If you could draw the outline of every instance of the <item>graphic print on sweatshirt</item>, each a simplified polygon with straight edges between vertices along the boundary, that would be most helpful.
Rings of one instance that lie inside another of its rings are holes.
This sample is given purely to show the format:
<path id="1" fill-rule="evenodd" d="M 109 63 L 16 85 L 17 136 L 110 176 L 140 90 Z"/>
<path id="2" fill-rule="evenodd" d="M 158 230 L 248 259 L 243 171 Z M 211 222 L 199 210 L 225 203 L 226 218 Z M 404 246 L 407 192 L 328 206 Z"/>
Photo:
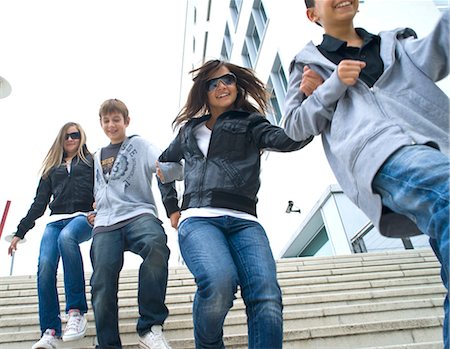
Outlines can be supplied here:
<path id="1" fill-rule="evenodd" d="M 132 178 L 134 175 L 136 167 L 136 160 L 137 150 L 133 144 L 127 143 L 128 144 L 123 144 L 111 170 L 109 180 L 120 181 L 124 182 L 125 188 L 130 186 Z"/>

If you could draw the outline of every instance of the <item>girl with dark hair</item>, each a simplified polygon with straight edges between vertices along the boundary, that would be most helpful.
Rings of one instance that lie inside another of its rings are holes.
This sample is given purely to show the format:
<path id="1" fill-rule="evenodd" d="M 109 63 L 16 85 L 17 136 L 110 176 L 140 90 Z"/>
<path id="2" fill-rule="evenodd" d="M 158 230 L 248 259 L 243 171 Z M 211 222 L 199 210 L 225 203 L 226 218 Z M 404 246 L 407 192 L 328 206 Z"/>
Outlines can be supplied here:
<path id="1" fill-rule="evenodd" d="M 178 162 L 184 159 L 184 194 L 181 208 L 170 215 L 171 225 L 178 230 L 180 250 L 187 265 L 194 276 L 197 286 L 193 309 L 194 333 L 196 348 L 224 348 L 223 335 L 224 320 L 233 303 L 239 285 L 245 303 L 248 322 L 248 348 L 282 348 L 282 298 L 276 275 L 276 266 L 265 231 L 258 221 L 256 211 L 257 195 L 260 185 L 260 156 L 264 149 L 286 152 L 300 149 L 311 141 L 295 142 L 289 138 L 281 128 L 273 125 L 263 116 L 268 109 L 268 94 L 264 85 L 251 70 L 226 62 L 213 59 L 194 71 L 194 81 L 185 105 L 173 122 L 174 126 L 180 128 L 177 136 L 159 158 L 159 162 Z"/>

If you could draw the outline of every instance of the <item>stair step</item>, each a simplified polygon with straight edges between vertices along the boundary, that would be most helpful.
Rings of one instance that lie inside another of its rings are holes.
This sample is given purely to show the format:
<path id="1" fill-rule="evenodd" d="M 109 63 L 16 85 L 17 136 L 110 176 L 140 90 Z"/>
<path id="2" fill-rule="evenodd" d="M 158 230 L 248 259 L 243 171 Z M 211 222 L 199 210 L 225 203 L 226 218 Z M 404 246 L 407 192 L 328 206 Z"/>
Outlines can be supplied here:
<path id="1" fill-rule="evenodd" d="M 321 349 L 426 349 L 442 348 L 442 302 L 446 292 L 440 279 L 440 266 L 431 249 L 410 251 L 373 253 L 343 256 L 294 258 L 277 261 L 278 278 L 283 293 L 284 317 L 284 348 Z M 37 302 L 36 276 L 0 277 L 0 349 L 29 348 L 40 337 Z M 165 325 L 165 333 L 173 348 L 194 349 L 192 315 L 192 303 L 196 288 L 192 275 L 186 267 L 170 267 L 166 301 L 170 314 Z M 138 270 L 123 270 L 120 277 L 119 298 L 119 311 L 121 339 L 127 349 L 138 348 L 136 331 Z M 247 329 L 244 303 L 238 294 L 233 307 L 227 317 L 224 328 L 226 348 L 247 348 Z M 79 341 L 66 343 L 61 342 L 58 348 L 95 348 L 95 330 L 93 312 L 89 308 L 87 336 Z M 58 286 L 61 310 L 65 308 L 65 302 L 62 275 L 58 275 Z M 89 282 L 90 274 L 86 272 L 86 291 L 89 307 L 91 298 Z M 65 323 L 65 313 L 62 317 Z"/>

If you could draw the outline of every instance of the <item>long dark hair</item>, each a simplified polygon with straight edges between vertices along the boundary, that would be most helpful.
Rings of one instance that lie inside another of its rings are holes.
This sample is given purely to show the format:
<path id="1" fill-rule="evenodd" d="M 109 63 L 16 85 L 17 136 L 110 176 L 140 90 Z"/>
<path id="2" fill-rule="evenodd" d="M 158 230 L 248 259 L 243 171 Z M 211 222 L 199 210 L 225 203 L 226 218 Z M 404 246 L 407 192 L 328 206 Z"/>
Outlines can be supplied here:
<path id="1" fill-rule="evenodd" d="M 174 120 L 172 124 L 174 128 L 194 118 L 210 113 L 207 95 L 207 82 L 216 71 L 224 66 L 238 78 L 236 83 L 238 92 L 236 100 L 234 104 L 234 108 L 250 112 L 258 112 L 263 115 L 269 110 L 269 94 L 263 82 L 257 78 L 254 72 L 250 69 L 227 62 L 219 60 L 209 60 L 200 67 L 190 71 L 193 75 L 193 83 L 186 102 L 184 106 Z"/>

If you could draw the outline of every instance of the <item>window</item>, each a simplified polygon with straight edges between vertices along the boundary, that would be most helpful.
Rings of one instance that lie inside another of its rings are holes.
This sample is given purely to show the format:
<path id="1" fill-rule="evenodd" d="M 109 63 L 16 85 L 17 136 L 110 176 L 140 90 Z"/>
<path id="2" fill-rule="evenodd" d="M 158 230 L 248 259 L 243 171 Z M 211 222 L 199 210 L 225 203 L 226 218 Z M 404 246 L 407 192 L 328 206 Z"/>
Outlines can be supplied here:
<path id="1" fill-rule="evenodd" d="M 205 32 L 204 43 L 203 49 L 203 53 L 202 57 L 203 61 L 205 60 L 207 48 L 208 46 L 208 32 Z"/>
<path id="2" fill-rule="evenodd" d="M 270 75 L 267 85 L 268 90 L 271 95 L 270 101 L 273 113 L 269 113 L 269 119 L 273 124 L 278 125 L 283 117 L 283 112 L 280 106 L 284 104 L 287 88 L 288 83 L 286 75 L 282 66 L 281 61 L 277 53 Z"/>
<path id="3" fill-rule="evenodd" d="M 272 124 L 277 125 L 281 122 L 282 114 L 278 99 L 277 94 L 274 88 L 273 87 L 273 83 L 271 78 L 269 78 L 269 80 L 267 84 L 267 89 L 270 95 L 270 101 L 271 109 L 267 114 L 267 118 Z"/>
<path id="4" fill-rule="evenodd" d="M 221 55 L 221 59 L 229 61 L 231 54 L 231 38 L 228 23 L 226 25 L 223 42 L 222 44 Z"/>
<path id="5" fill-rule="evenodd" d="M 241 9 L 242 4 L 242 0 L 231 0 L 230 3 L 230 9 L 231 15 L 233 22 L 235 31 L 237 29 L 237 25 Z"/>
<path id="6" fill-rule="evenodd" d="M 261 19 L 261 20 L 264 24 L 265 25 L 267 21 L 267 16 L 261 0 L 257 0 L 259 1 L 255 1 L 255 3 L 253 7 L 255 11 L 256 11 L 258 15 L 257 17 Z"/>
<path id="7" fill-rule="evenodd" d="M 250 56 L 247 45 L 247 43 L 244 43 L 244 46 L 242 52 L 242 57 L 243 65 L 248 68 L 249 68 L 253 65 L 252 64 Z"/>
<path id="8" fill-rule="evenodd" d="M 434 0 L 434 2 L 436 6 L 439 10 L 439 11 L 444 12 L 447 8 L 448 10 L 449 4 L 448 0 Z"/>
<path id="9" fill-rule="evenodd" d="M 207 17 L 206 20 L 208 21 L 210 20 L 211 8 L 211 0 L 209 0 L 208 3 L 207 13 Z"/>
<path id="10" fill-rule="evenodd" d="M 245 41 L 247 49 L 247 53 L 249 56 L 251 64 L 250 67 L 254 67 L 259 52 L 261 47 L 262 41 L 267 25 L 268 19 L 261 0 L 255 0 L 253 5 L 248 27 L 247 29 Z"/>
<path id="11" fill-rule="evenodd" d="M 314 237 L 301 252 L 298 257 L 311 256 L 328 256 L 333 255 L 333 250 L 326 231 L 324 225 Z"/>

